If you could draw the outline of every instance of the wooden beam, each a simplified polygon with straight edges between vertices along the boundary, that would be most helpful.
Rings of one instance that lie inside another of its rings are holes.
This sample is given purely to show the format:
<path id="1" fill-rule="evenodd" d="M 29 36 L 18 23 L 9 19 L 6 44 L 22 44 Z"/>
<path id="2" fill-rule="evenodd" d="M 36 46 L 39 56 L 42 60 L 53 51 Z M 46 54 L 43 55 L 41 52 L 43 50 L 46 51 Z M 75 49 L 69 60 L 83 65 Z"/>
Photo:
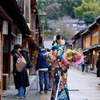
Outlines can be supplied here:
<path id="1" fill-rule="evenodd" d="M 9 22 L 13 22 L 13 19 L 6 13 L 4 9 L 0 6 L 0 15 L 4 18 Z"/>

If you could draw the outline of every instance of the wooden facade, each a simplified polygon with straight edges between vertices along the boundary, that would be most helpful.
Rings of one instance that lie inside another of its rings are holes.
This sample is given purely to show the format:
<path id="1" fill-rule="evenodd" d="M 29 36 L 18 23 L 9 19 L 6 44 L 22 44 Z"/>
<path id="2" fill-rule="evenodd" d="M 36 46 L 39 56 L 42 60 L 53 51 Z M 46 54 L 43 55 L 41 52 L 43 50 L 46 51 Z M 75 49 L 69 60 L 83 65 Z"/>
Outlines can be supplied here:
<path id="1" fill-rule="evenodd" d="M 3 52 L 2 54 L 3 46 L 3 41 L 2 28 L 2 20 L 0 16 L 0 100 L 2 100 L 2 70 L 3 66 L 2 68 L 3 64 Z"/>
<path id="2" fill-rule="evenodd" d="M 36 0 L 30 0 L 30 2 L 28 6 L 29 10 L 29 17 L 25 16 L 25 9 L 20 9 L 19 6 L 23 8 L 24 8 L 25 4 L 22 4 L 26 2 L 20 2 L 18 6 L 18 2 L 22 0 L 19 0 L 17 3 L 16 0 L 1 0 L 0 3 L 0 100 L 2 100 L 2 89 L 8 89 L 8 87 L 10 84 L 13 78 L 11 72 L 12 74 L 13 66 L 12 57 L 10 53 L 13 48 L 14 44 L 19 43 L 18 39 L 18 35 L 20 35 L 20 42 L 22 45 L 22 47 L 26 48 L 31 56 L 32 59 L 33 57 L 33 51 L 36 51 L 37 45 L 39 45 L 39 34 L 37 34 L 36 35 L 35 30 L 39 28 L 38 26 L 39 22 L 38 20 L 37 14 L 35 14 L 31 13 L 32 7 L 36 5 Z M 28 23 L 27 24 L 25 19 L 26 17 L 28 21 L 27 21 Z M 6 26 L 4 26 L 3 22 L 7 23 L 6 24 Z M 32 37 L 28 36 L 31 35 Z M 23 16 L 24 14 L 24 18 Z M 4 29 L 6 30 L 3 30 Z"/>
<path id="3" fill-rule="evenodd" d="M 84 55 L 87 55 L 88 59 L 89 57 L 89 61 L 91 69 L 92 70 L 96 70 L 96 64 L 98 57 L 98 52 L 100 49 L 100 17 L 98 17 L 95 22 L 82 31 L 82 30 L 73 36 L 72 39 L 74 38 L 74 41 L 77 41 L 80 42 L 78 41 L 80 37 L 80 41 L 82 46 L 79 45 L 79 42 L 77 48 L 82 48 Z M 73 45 L 75 45 L 74 50 L 76 48 L 76 44 L 78 43 L 74 42 Z"/>

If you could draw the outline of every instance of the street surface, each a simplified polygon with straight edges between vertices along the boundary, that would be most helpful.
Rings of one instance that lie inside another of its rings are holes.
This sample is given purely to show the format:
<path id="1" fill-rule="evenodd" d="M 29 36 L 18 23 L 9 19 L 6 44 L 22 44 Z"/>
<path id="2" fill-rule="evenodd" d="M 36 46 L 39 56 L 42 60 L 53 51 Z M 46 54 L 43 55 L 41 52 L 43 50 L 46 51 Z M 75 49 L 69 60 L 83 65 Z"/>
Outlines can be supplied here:
<path id="1" fill-rule="evenodd" d="M 98 82 L 100 82 L 100 79 L 96 77 L 96 74 L 92 73 L 84 73 L 84 75 L 81 71 L 74 68 L 70 68 L 68 72 L 68 83 L 69 91 L 70 99 L 73 100 L 100 100 L 100 86 L 98 86 Z"/>
<path id="2" fill-rule="evenodd" d="M 98 86 L 98 84 L 100 79 L 96 77 L 96 74 L 88 72 L 89 73 L 84 73 L 84 75 L 81 71 L 81 70 L 71 67 L 70 68 L 68 72 L 68 86 L 69 90 L 70 100 L 100 100 L 100 86 Z M 22 100 L 49 100 L 50 96 L 50 92 L 47 94 L 43 93 L 45 94 L 39 94 L 38 91 L 40 90 L 37 90 L 37 81 L 38 79 L 36 78 L 33 83 L 28 92 L 25 98 L 23 99 L 19 99 Z M 5 93 L 8 93 L 6 97 L 3 97 L 3 100 L 20 100 L 16 98 L 15 99 L 14 94 L 18 92 L 17 91 L 13 89 L 12 91 L 8 90 L 9 91 Z"/>

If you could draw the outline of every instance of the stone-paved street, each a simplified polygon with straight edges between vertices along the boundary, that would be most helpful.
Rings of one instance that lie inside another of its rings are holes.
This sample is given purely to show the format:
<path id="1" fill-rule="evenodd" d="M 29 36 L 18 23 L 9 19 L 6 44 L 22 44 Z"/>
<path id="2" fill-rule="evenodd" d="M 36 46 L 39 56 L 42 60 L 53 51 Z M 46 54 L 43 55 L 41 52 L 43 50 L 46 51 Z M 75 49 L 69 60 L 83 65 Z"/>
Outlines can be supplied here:
<path id="1" fill-rule="evenodd" d="M 76 69 L 72 67 L 71 66 L 68 72 L 68 86 L 69 90 L 70 100 L 100 100 L 100 86 L 98 86 L 98 83 L 100 79 L 96 77 L 96 74 L 88 72 L 89 73 L 86 73 L 82 74 L 81 70 Z M 21 100 L 49 100 L 50 96 L 50 92 L 49 94 L 40 94 L 38 93 L 39 89 L 37 92 L 37 83 L 36 81 L 38 80 L 37 77 L 35 81 L 34 79 L 34 82 L 28 92 L 25 98 Z M 13 89 L 12 92 L 10 89 L 9 92 L 5 92 L 9 94 L 7 95 L 9 96 L 3 97 L 3 100 L 18 100 L 20 99 L 16 99 L 13 95 L 14 95 L 15 92 L 16 94 L 16 90 Z"/>
<path id="2" fill-rule="evenodd" d="M 100 100 L 100 86 L 98 86 L 98 82 L 100 82 L 99 79 L 100 81 L 100 79 L 96 77 L 96 74 L 92 73 L 88 72 L 90 73 L 84 73 L 83 75 L 81 71 L 74 68 L 71 68 L 71 66 L 68 72 L 68 83 L 69 91 L 70 99 L 73 100 Z"/>

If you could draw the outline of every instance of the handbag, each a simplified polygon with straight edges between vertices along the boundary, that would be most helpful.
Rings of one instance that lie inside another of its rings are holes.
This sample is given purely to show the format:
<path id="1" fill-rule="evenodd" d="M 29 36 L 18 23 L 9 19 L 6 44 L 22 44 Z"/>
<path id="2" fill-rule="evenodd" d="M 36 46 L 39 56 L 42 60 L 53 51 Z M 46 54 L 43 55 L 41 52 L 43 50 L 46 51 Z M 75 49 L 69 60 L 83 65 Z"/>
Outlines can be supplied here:
<path id="1" fill-rule="evenodd" d="M 18 58 L 16 64 L 16 71 L 21 72 L 22 72 L 23 69 L 26 65 L 27 64 L 23 56 L 22 56 Z"/>

